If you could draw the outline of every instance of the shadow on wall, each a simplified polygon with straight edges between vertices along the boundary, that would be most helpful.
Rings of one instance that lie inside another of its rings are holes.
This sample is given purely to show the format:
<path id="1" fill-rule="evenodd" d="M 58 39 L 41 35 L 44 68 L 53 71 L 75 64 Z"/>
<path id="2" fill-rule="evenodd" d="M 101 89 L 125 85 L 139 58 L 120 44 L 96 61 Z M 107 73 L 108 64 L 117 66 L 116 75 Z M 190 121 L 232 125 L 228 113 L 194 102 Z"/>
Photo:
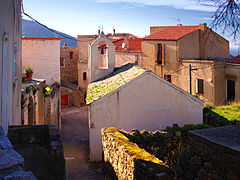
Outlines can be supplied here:
<path id="1" fill-rule="evenodd" d="M 37 179 L 47 179 L 51 180 L 53 179 L 66 180 L 65 161 L 63 150 L 63 146 L 61 141 L 59 132 L 57 126 L 51 125 L 40 125 L 38 126 L 9 126 L 8 137 L 13 145 L 15 150 L 24 157 L 25 163 L 25 168 L 33 172 Z"/>

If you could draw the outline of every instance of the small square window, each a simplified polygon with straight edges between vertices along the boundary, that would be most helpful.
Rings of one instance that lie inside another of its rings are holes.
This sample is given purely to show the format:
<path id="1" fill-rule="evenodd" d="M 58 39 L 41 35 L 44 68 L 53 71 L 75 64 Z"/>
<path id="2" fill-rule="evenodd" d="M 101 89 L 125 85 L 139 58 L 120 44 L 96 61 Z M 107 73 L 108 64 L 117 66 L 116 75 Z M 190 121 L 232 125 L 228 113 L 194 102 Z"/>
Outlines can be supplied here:
<path id="1" fill-rule="evenodd" d="M 168 75 L 164 74 L 164 79 L 171 83 L 171 75 Z"/>

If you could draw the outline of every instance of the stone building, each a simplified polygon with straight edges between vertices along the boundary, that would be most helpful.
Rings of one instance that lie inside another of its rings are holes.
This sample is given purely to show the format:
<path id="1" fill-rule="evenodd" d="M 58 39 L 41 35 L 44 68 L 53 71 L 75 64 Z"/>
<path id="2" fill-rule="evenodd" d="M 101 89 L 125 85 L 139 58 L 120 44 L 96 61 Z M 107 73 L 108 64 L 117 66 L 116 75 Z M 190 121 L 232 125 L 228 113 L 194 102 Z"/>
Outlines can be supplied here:
<path id="1" fill-rule="evenodd" d="M 186 91 L 196 95 L 207 103 L 211 103 L 217 105 L 225 104 L 228 100 L 240 100 L 237 94 L 233 94 L 233 86 L 232 77 L 231 75 L 233 66 L 225 63 L 229 58 L 229 42 L 219 35 L 208 28 L 206 24 L 201 24 L 198 26 L 183 26 L 180 24 L 176 26 L 158 26 L 150 28 L 150 35 L 142 39 L 142 57 L 140 65 L 154 72 L 163 78 L 176 85 Z M 237 93 L 239 84 L 238 80 L 235 87 Z M 232 85 L 228 85 L 230 81 Z M 190 78 L 190 73 L 191 71 L 191 81 Z M 192 66 L 190 72 L 190 65 Z"/>
<path id="2" fill-rule="evenodd" d="M 1 63 L 0 74 L 0 93 L 1 97 L 0 104 L 0 126 L 2 126 L 6 135 L 8 130 L 8 125 L 19 125 L 21 122 L 21 76 L 21 56 L 22 52 L 21 41 L 21 0 L 8 1 L 2 0 L 0 2 L 1 6 L 0 7 L 0 59 Z"/>
<path id="3" fill-rule="evenodd" d="M 62 48 L 61 46 L 60 55 L 60 67 L 61 81 L 65 81 L 75 83 L 77 84 L 78 80 L 78 48 L 76 47 L 69 47 L 65 45 Z"/>
<path id="4" fill-rule="evenodd" d="M 153 131 L 159 129 L 163 129 L 175 123 L 180 125 L 189 124 L 197 124 L 202 123 L 202 112 L 203 102 L 199 99 L 189 94 L 176 86 L 161 78 L 152 72 L 130 63 L 115 69 L 115 45 L 102 34 L 101 36 L 92 43 L 90 47 L 90 60 L 88 61 L 89 71 L 89 79 L 90 83 L 88 86 L 87 101 L 89 113 L 89 134 L 90 156 L 90 160 L 101 160 L 102 155 L 101 134 L 101 128 L 108 127 L 116 127 L 126 130 L 130 130 L 136 128 L 149 130 Z M 100 42 L 106 42 L 106 50 L 103 55 L 99 50 Z M 104 59 L 107 62 L 105 67 L 99 66 L 98 60 Z"/>
<path id="5" fill-rule="evenodd" d="M 22 74 L 28 66 L 32 67 L 33 71 L 33 77 L 35 78 L 42 79 L 46 79 L 46 84 L 51 85 L 55 83 L 59 83 L 60 85 L 60 42 L 61 38 L 33 38 L 23 37 L 22 40 Z"/>

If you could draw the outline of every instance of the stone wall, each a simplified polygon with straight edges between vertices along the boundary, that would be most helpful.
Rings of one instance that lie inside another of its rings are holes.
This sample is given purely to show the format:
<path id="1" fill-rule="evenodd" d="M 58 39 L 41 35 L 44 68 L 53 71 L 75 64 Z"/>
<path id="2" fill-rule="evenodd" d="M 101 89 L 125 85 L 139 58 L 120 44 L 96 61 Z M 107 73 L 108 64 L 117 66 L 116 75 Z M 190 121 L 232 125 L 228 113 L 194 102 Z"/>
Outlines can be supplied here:
<path id="1" fill-rule="evenodd" d="M 187 141 L 187 137 L 184 135 L 179 131 L 171 133 L 171 132 L 162 131 L 148 132 L 144 130 L 143 129 L 140 133 L 138 130 L 132 130 L 132 132 L 130 133 L 125 134 L 132 142 L 136 143 L 139 147 L 144 149 L 151 154 L 152 154 L 164 162 L 170 167 L 174 168 L 175 163 L 178 159 L 179 155 L 183 152 L 183 141 L 184 137 Z"/>
<path id="2" fill-rule="evenodd" d="M 3 129 L 0 127 L 0 172 L 0 179 L 7 180 L 16 180 L 23 179 L 34 180 L 36 179 L 31 171 L 24 171 L 24 158 L 14 150 L 12 145 L 9 140 L 4 134 Z"/>
<path id="3" fill-rule="evenodd" d="M 235 126 L 229 126 L 199 130 L 191 131 L 189 138 L 189 144 L 185 152 L 181 155 L 179 160 L 176 165 L 177 178 L 181 180 L 204 179 L 235 180 L 240 179 L 240 173 L 239 169 L 240 165 L 240 151 L 239 153 L 240 145 L 239 137 L 240 135 L 240 126 L 239 125 Z"/>
<path id="4" fill-rule="evenodd" d="M 135 144 L 130 141 L 124 134 L 124 132 L 119 130 L 115 128 L 108 128 L 106 129 L 102 129 L 102 139 L 103 149 L 104 161 L 107 166 L 114 171 L 118 179 L 142 179 L 144 176 L 144 179 L 173 179 L 174 175 L 173 171 L 164 163 Z"/>
<path id="5" fill-rule="evenodd" d="M 60 67 L 61 77 L 61 81 L 76 82 L 78 81 L 78 48 L 76 47 L 62 47 L 60 51 L 61 51 L 60 54 Z"/>
<path id="6" fill-rule="evenodd" d="M 11 142 L 14 146 L 19 144 L 24 145 L 36 145 L 40 147 L 42 147 L 46 149 L 49 155 L 51 163 L 51 172 L 56 179 L 66 179 L 65 172 L 65 160 L 64 156 L 63 145 L 61 141 L 60 136 L 58 129 L 58 127 L 53 125 L 40 125 L 38 126 L 10 126 L 8 136 Z M 27 150 L 30 151 L 31 149 Z"/>

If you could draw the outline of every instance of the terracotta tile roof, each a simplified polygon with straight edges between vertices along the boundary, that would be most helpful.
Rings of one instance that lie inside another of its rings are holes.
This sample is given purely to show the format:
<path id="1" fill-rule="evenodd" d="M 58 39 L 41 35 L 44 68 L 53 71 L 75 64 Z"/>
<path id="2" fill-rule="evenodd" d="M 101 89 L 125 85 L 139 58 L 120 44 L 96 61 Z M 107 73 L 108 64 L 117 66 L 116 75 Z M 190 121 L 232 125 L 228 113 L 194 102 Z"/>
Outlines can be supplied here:
<path id="1" fill-rule="evenodd" d="M 155 40 L 159 39 L 160 40 L 177 40 L 194 31 L 200 28 L 198 27 L 200 26 L 169 26 L 164 29 L 150 35 L 143 38 L 144 39 Z"/>
<path id="2" fill-rule="evenodd" d="M 122 48 L 122 44 L 125 42 L 124 38 L 120 38 L 122 39 L 108 39 L 116 46 L 116 50 L 126 50 L 137 51 L 141 51 L 141 38 L 129 39 L 128 40 L 129 45 L 128 49 Z M 100 42 L 99 45 L 106 45 L 106 43 L 102 42 Z"/>
<path id="3" fill-rule="evenodd" d="M 129 50 L 136 51 L 141 51 L 141 43 L 142 39 L 140 38 L 137 38 L 133 39 L 129 39 Z"/>
<path id="4" fill-rule="evenodd" d="M 122 66 L 118 68 L 112 73 L 108 75 L 104 78 L 95 82 L 90 83 L 88 86 L 87 95 L 87 100 L 86 98 L 87 104 L 91 104 L 90 103 L 97 100 L 122 86 L 127 83 L 136 78 L 145 72 L 146 72 L 146 70 L 136 65 L 136 64 L 129 63 L 127 64 Z"/>
<path id="5" fill-rule="evenodd" d="M 237 56 L 228 61 L 229 63 L 240 64 L 240 55 Z"/>

